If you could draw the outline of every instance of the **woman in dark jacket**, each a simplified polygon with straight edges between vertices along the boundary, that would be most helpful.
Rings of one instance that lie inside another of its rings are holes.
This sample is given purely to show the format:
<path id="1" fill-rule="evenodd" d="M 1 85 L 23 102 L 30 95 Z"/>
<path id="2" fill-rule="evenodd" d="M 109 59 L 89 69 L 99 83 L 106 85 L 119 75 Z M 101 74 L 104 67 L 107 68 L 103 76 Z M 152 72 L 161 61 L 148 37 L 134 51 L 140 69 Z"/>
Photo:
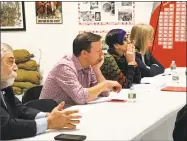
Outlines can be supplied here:
<path id="1" fill-rule="evenodd" d="M 106 44 L 109 46 L 108 53 L 104 54 L 104 62 L 101 68 L 101 70 L 106 79 L 111 80 L 115 80 L 119 82 L 122 86 L 124 88 L 130 88 L 133 82 L 134 83 L 140 83 L 141 77 L 141 75 L 139 69 L 135 60 L 135 54 L 134 50 L 135 48 L 133 44 L 129 43 L 126 32 L 122 29 L 114 29 L 110 31 L 109 31 L 105 39 Z"/>
<path id="2" fill-rule="evenodd" d="M 152 77 L 159 74 L 163 73 L 165 69 L 152 55 L 149 50 L 149 46 L 153 45 L 152 44 L 154 32 L 154 30 L 152 26 L 144 24 L 136 24 L 138 25 L 134 25 L 131 31 L 130 40 L 135 42 L 135 46 L 137 51 L 136 56 L 136 60 L 138 64 L 139 70 L 140 68 L 142 78 L 145 77 Z"/>

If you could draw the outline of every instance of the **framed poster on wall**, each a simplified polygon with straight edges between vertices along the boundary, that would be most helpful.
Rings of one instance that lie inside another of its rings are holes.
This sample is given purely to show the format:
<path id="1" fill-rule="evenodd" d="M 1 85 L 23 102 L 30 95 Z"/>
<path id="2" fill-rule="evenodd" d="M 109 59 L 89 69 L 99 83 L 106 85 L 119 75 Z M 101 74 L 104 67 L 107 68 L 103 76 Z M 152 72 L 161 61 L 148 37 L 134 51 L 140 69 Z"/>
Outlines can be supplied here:
<path id="1" fill-rule="evenodd" d="M 102 2 L 95 1 L 93 2 L 79 2 L 78 5 L 79 23 L 81 25 L 120 25 L 118 24 L 127 25 L 133 25 L 135 22 L 135 2 L 117 2 L 113 1 L 107 2 L 108 1 Z"/>
<path id="2" fill-rule="evenodd" d="M 63 20 L 62 9 L 62 2 L 60 1 L 37 1 L 36 3 L 35 1 L 36 15 L 36 23 L 39 24 L 62 24 Z"/>
<path id="3" fill-rule="evenodd" d="M 1 2 L 0 14 L 1 14 L 0 20 L 1 22 L 1 31 L 24 31 L 26 30 L 25 15 L 24 2 L 10 2 L 6 1 L 8 2 L 2 1 L 4 2 Z"/>

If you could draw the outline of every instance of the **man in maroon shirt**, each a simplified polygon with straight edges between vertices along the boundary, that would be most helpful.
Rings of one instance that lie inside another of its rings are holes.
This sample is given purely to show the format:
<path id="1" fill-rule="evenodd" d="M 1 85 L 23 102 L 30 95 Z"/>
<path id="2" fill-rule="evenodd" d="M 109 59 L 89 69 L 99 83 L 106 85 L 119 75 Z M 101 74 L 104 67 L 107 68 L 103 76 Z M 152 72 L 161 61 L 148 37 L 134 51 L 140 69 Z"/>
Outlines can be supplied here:
<path id="1" fill-rule="evenodd" d="M 105 79 L 101 72 L 100 68 L 102 65 L 104 60 L 103 57 L 101 37 L 100 35 L 95 34 L 87 32 L 77 35 L 73 42 L 73 56 L 64 56 L 55 66 L 49 73 L 47 78 L 45 82 L 41 93 L 40 98 L 53 99 L 59 103 L 64 100 L 66 104 L 65 107 L 68 107 L 77 104 L 85 104 L 90 101 L 94 100 L 98 95 L 102 94 L 103 96 L 107 96 L 110 91 L 114 91 L 119 92 L 121 89 L 121 85 L 116 81 L 110 81 Z"/>

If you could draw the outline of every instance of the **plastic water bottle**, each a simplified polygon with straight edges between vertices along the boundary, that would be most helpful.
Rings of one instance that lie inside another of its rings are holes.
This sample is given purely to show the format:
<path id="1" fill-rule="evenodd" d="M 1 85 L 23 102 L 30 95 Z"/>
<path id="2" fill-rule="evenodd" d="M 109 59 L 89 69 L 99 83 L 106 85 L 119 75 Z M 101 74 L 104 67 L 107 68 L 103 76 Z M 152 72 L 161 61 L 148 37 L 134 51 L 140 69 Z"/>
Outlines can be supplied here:
<path id="1" fill-rule="evenodd" d="M 128 99 L 130 103 L 135 103 L 136 101 L 136 92 L 134 86 L 131 86 L 131 87 L 128 93 Z"/>
<path id="2" fill-rule="evenodd" d="M 171 71 L 172 75 L 172 81 L 174 82 L 178 82 L 179 80 L 179 76 L 177 71 L 177 67 L 175 61 L 172 61 L 171 65 L 170 66 Z"/>
<path id="3" fill-rule="evenodd" d="M 176 70 L 177 67 L 175 62 L 174 59 L 171 63 L 170 68 L 171 71 Z"/>

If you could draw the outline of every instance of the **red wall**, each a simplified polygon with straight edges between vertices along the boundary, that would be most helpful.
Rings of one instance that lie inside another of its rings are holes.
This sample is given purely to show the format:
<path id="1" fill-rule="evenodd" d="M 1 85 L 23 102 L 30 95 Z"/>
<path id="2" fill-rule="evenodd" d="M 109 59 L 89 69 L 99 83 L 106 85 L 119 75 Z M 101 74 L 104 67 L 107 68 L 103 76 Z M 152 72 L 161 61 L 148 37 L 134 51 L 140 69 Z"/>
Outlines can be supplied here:
<path id="1" fill-rule="evenodd" d="M 155 37 L 153 49 L 153 56 L 166 68 L 170 66 L 172 60 L 175 60 L 177 66 L 179 67 L 183 67 L 187 66 L 186 63 L 186 51 L 187 45 L 186 41 L 187 40 L 178 42 L 175 39 L 176 21 L 176 15 L 181 18 L 185 16 L 186 18 L 186 12 L 185 14 L 183 13 L 187 11 L 185 7 L 185 11 L 183 11 L 182 10 L 182 6 L 180 9 L 181 9 L 180 13 L 183 12 L 179 15 L 178 13 L 176 14 L 176 9 L 177 3 L 175 2 L 162 2 L 161 7 L 161 11 L 160 8 L 160 4 L 153 12 L 150 20 L 150 24 L 156 29 L 157 22 L 159 17 L 159 9 L 161 13 L 162 11 L 162 17 L 160 14 L 161 19 L 160 19 L 161 21 L 164 16 L 163 15 L 163 11 L 167 10 L 165 9 L 169 9 L 171 4 L 175 5 L 174 6 L 173 24 L 173 37 L 169 39 L 171 40 L 172 38 L 172 48 L 163 48 L 163 45 L 158 44 L 158 34 L 160 34 L 159 30 L 160 28 L 158 27 L 165 27 L 164 25 L 159 25 L 163 23 L 161 22 L 160 24 L 158 21 L 157 31 L 154 32 L 156 33 Z M 165 18 L 163 19 L 165 20 L 164 22 L 168 21 L 168 27 L 171 26 L 169 23 L 173 23 Z M 186 34 L 186 23 L 185 21 L 185 26 L 183 26 L 183 31 L 185 28 L 185 36 Z M 168 31 L 165 29 L 164 29 L 161 34 L 166 31 L 167 32 L 169 32 L 169 28 Z M 170 33 L 165 33 L 164 37 L 165 36 L 169 34 Z M 184 10 L 184 3 L 183 5 L 183 10 Z M 179 22 L 180 26 L 182 25 Z M 179 19 L 180 21 L 181 23 L 181 19 Z M 180 34 L 179 36 L 182 34 L 178 33 Z M 165 39 L 163 38 L 162 38 L 163 40 Z M 165 37 L 168 38 L 170 37 Z M 179 26 L 178 28 L 180 28 Z M 186 35 L 185 38 L 186 39 Z M 179 7 L 179 4 L 178 5 Z M 183 19 L 184 21 L 184 18 Z M 185 20 L 186 22 L 186 19 Z"/>

